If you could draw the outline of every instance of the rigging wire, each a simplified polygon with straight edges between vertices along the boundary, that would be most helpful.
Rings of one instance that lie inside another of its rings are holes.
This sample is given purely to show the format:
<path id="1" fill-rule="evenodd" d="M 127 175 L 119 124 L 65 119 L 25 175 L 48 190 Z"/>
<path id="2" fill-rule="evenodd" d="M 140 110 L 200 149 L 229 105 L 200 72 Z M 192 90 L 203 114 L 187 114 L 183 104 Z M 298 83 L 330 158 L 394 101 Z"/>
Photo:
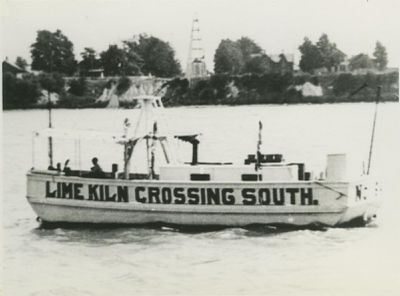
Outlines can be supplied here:
<path id="1" fill-rule="evenodd" d="M 375 110 L 373 122 L 371 138 L 370 146 L 369 150 L 369 154 L 367 170 L 367 175 L 369 175 L 372 156 L 373 147 L 375 131 L 377 114 L 378 109 L 378 105 L 380 98 L 381 90 L 381 86 L 378 86 L 377 91 L 376 102 L 375 106 Z"/>

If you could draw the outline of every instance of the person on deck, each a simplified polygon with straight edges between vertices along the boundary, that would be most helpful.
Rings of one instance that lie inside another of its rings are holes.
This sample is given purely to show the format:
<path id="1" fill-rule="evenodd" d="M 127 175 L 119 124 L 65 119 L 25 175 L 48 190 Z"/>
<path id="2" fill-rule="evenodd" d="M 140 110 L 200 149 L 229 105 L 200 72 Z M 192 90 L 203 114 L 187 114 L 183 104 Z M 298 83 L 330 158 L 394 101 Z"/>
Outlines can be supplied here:
<path id="1" fill-rule="evenodd" d="M 91 167 L 91 172 L 94 177 L 100 177 L 104 176 L 104 173 L 102 169 L 98 163 L 98 159 L 95 157 L 92 159 L 93 167 Z"/>
<path id="2" fill-rule="evenodd" d="M 69 161 L 71 160 L 67 159 L 64 164 L 63 172 L 64 172 L 66 176 L 69 176 L 71 173 L 71 168 L 69 166 Z"/>

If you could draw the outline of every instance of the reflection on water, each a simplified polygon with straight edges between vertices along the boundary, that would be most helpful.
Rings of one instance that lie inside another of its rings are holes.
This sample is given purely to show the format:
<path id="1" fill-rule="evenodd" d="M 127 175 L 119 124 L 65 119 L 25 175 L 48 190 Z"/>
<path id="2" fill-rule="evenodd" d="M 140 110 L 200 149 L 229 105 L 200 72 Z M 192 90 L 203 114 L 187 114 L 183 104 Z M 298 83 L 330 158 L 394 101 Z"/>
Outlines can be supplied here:
<path id="1" fill-rule="evenodd" d="M 132 295 L 199 294 L 204 295 L 227 294 L 314 295 L 396 295 L 400 288 L 399 240 L 397 235 L 399 202 L 398 195 L 399 164 L 397 104 L 380 104 L 372 167 L 373 171 L 380 176 L 385 202 L 375 223 L 363 228 L 280 229 L 265 226 L 219 229 L 190 229 L 161 226 L 112 228 L 61 228 L 49 229 L 39 228 L 32 210 L 25 199 L 25 172 L 31 165 L 31 131 L 46 127 L 46 111 L 40 110 L 3 112 L 3 152 L 4 175 L 3 208 L 3 222 L 5 241 L 3 295 Z M 374 106 L 370 104 L 332 104 L 324 105 L 214 107 L 183 107 L 166 109 L 170 118 L 169 129 L 178 134 L 198 132 L 204 134 L 200 148 L 200 161 L 230 161 L 241 163 L 248 153 L 254 153 L 257 141 L 257 124 L 260 118 L 263 122 L 264 152 L 269 153 L 282 153 L 288 161 L 307 163 L 307 169 L 320 173 L 325 167 L 325 153 L 344 152 L 352 154 L 357 164 L 353 167 L 359 171 L 361 161 L 367 159 Z M 54 110 L 54 123 L 56 127 L 91 129 L 120 132 L 123 118 L 137 116 L 137 112 L 130 110 L 98 110 Z M 108 167 L 123 155 L 116 148 L 89 143 L 82 155 L 82 168 L 89 167 L 92 156 L 98 156 L 103 167 Z M 57 161 L 63 162 L 74 149 L 73 145 L 55 142 Z M 37 143 L 36 156 L 46 162 L 45 142 Z M 183 160 L 190 159 L 190 147 L 182 145 L 179 149 Z M 144 168 L 138 153 L 134 168 L 139 171 Z"/>

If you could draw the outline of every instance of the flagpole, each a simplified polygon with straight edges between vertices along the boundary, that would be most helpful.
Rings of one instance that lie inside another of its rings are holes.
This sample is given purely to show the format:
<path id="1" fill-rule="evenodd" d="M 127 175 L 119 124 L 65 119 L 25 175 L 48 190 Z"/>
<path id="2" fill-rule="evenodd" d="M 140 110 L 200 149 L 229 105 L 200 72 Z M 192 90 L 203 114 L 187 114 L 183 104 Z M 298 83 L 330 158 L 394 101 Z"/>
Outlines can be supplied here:
<path id="1" fill-rule="evenodd" d="M 49 148 L 48 154 L 49 156 L 49 166 L 52 167 L 53 167 L 53 143 L 51 135 L 48 139 L 50 141 L 48 142 Z M 48 104 L 49 122 L 48 127 L 51 128 L 52 128 L 52 121 L 51 104 L 51 97 L 49 89 L 48 91 Z"/>
<path id="2" fill-rule="evenodd" d="M 259 131 L 258 135 L 257 150 L 256 161 L 256 165 L 255 167 L 256 171 L 258 170 L 261 165 L 261 154 L 262 136 L 262 123 L 263 122 L 259 121 Z"/>
<path id="3" fill-rule="evenodd" d="M 155 175 L 154 169 L 155 161 L 155 154 L 157 135 L 157 122 L 154 122 L 153 127 L 153 133 L 151 145 L 151 150 L 150 169 L 150 179 L 154 179 Z"/>
<path id="4" fill-rule="evenodd" d="M 50 168 L 53 168 L 53 143 L 51 135 L 49 138 L 49 149 L 48 153 L 49 157 L 49 164 Z M 48 102 L 49 120 L 49 128 L 52 128 L 52 121 L 51 102 L 51 98 L 50 89 L 47 90 L 48 94 Z M 51 48 L 50 53 L 50 66 L 49 64 L 50 75 L 52 75 L 53 59 L 53 51 Z"/>
<path id="5" fill-rule="evenodd" d="M 124 175 L 125 179 L 129 179 L 129 166 L 128 147 L 128 130 L 130 126 L 130 123 L 128 118 L 125 118 L 124 123 L 123 121 L 124 136 L 125 140 L 124 147 Z"/>

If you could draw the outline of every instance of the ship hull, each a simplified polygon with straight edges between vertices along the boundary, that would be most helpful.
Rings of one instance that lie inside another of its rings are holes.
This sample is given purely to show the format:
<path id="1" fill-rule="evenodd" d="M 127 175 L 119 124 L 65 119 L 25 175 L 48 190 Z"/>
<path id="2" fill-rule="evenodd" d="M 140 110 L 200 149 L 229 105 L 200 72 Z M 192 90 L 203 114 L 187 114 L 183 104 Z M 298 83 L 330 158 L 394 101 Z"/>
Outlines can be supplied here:
<path id="1" fill-rule="evenodd" d="M 365 179 L 347 182 L 307 181 L 285 182 L 211 182 L 207 181 L 195 182 L 187 182 L 139 180 L 97 179 L 74 177 L 52 174 L 28 172 L 27 199 L 37 215 L 44 223 L 108 225 L 128 225 L 159 224 L 185 226 L 217 226 L 240 227 L 257 224 L 272 225 L 306 226 L 311 225 L 336 226 L 346 225 L 354 221 L 366 222 L 375 216 L 380 204 L 378 184 L 370 179 Z"/>

